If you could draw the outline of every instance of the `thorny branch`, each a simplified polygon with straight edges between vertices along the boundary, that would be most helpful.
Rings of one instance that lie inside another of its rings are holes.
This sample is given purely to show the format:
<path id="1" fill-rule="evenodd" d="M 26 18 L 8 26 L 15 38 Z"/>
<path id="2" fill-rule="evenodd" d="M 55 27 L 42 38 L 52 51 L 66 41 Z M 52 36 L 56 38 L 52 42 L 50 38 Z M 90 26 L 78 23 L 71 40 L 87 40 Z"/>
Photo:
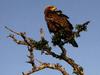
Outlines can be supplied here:
<path id="1" fill-rule="evenodd" d="M 29 53 L 28 57 L 29 59 L 28 64 L 29 62 L 32 66 L 32 69 L 29 71 L 25 73 L 22 74 L 25 75 L 29 75 L 33 73 L 41 70 L 46 68 L 55 69 L 59 71 L 64 75 L 69 75 L 61 65 L 57 64 L 43 63 L 39 63 L 41 64 L 40 66 L 36 66 L 34 57 L 34 50 L 38 50 L 47 55 L 50 55 L 58 59 L 63 60 L 68 63 L 68 64 L 72 66 L 73 70 L 73 72 L 77 75 L 84 75 L 83 68 L 77 64 L 75 62 L 72 58 L 68 57 L 66 53 L 67 50 L 61 45 L 59 45 L 59 46 L 62 51 L 63 52 L 59 55 L 54 52 L 53 51 L 53 50 L 49 45 L 47 40 L 45 40 L 44 35 L 44 33 L 42 29 L 40 29 L 41 36 L 41 40 L 39 41 L 37 41 L 29 37 L 27 37 L 25 31 L 24 33 L 22 32 L 18 32 L 14 31 L 11 29 L 7 27 L 5 27 L 6 29 L 15 34 L 10 34 L 8 37 L 12 38 L 14 42 L 16 42 L 18 44 L 27 46 Z M 84 24 L 78 25 L 76 26 L 76 30 L 77 30 L 74 35 L 77 37 L 81 36 L 80 35 L 80 32 L 85 31 L 86 31 L 87 27 L 87 26 L 90 21 L 85 22 Z M 20 40 L 16 39 L 15 35 L 21 36 L 23 39 L 24 40 Z"/>

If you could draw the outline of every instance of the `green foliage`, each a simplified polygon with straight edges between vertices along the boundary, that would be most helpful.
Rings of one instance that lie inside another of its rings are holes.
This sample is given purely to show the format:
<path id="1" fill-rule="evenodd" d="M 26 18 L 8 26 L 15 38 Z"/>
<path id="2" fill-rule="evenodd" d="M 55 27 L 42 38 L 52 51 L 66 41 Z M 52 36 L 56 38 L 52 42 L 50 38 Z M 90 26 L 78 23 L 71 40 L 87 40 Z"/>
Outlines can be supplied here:
<path id="1" fill-rule="evenodd" d="M 51 47 L 49 47 L 48 42 L 48 41 L 43 38 L 39 41 L 36 41 L 35 44 L 34 44 L 37 50 L 51 50 Z"/>
<path id="2" fill-rule="evenodd" d="M 86 23 L 80 24 L 76 24 L 75 29 L 76 30 L 75 35 L 76 37 L 80 37 L 80 32 L 85 31 L 87 31 L 87 25 L 91 22 L 89 21 L 84 22 Z"/>
<path id="3" fill-rule="evenodd" d="M 83 31 L 87 31 L 87 27 L 88 26 L 84 25 L 77 24 L 75 28 L 76 30 Z"/>

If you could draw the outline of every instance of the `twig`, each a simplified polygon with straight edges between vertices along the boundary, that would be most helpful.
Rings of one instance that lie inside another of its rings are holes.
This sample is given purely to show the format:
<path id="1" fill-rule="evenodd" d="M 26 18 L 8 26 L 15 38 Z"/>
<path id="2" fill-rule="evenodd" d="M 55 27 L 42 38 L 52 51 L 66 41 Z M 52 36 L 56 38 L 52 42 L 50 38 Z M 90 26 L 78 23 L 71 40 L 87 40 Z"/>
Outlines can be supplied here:
<path id="1" fill-rule="evenodd" d="M 42 27 L 41 29 L 40 27 L 40 31 L 41 39 L 43 39 L 45 34 Z"/>
<path id="2" fill-rule="evenodd" d="M 6 29 L 15 34 L 20 35 L 20 33 L 14 31 L 6 26 L 5 27 Z"/>
<path id="3" fill-rule="evenodd" d="M 26 62 L 31 64 L 33 68 L 36 68 L 34 57 L 33 50 L 33 48 L 28 46 L 29 55 L 28 56 L 29 60 L 30 61 Z"/>
<path id="4" fill-rule="evenodd" d="M 11 37 L 9 38 L 14 39 L 12 40 L 18 44 L 23 45 L 27 45 L 27 43 L 25 41 L 21 40 L 17 40 L 15 37 L 15 35 L 11 34 L 7 37 Z"/>

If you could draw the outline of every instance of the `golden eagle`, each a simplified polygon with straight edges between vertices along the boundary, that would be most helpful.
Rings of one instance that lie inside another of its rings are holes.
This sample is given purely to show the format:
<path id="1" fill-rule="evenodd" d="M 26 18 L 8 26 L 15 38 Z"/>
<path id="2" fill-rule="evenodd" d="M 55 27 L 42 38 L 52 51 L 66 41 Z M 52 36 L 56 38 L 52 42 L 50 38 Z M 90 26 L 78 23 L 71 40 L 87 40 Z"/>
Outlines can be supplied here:
<path id="1" fill-rule="evenodd" d="M 54 33 L 55 36 L 56 33 L 60 34 L 58 32 L 62 31 L 63 29 L 66 34 L 65 33 L 64 38 L 61 39 L 66 40 L 70 43 L 75 47 L 79 47 L 78 46 L 73 36 L 73 28 L 72 24 L 68 21 L 69 17 L 63 14 L 61 10 L 56 10 L 58 9 L 54 6 L 50 6 L 46 7 L 44 12 L 45 16 L 45 19 L 47 23 L 48 28 L 50 32 L 50 33 Z M 72 39 L 72 37 L 73 37 L 73 38 Z M 68 39 L 69 39 L 69 40 L 68 41 Z"/>

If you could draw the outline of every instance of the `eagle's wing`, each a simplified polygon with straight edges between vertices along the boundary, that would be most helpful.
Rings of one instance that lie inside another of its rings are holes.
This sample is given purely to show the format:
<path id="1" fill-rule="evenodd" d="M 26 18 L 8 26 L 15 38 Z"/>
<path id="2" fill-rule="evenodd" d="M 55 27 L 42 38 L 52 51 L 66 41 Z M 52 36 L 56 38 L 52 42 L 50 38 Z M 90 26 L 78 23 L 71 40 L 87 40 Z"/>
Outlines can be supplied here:
<path id="1" fill-rule="evenodd" d="M 61 10 L 58 10 L 54 12 L 63 17 L 66 17 L 68 19 L 70 18 L 68 16 L 63 14 Z"/>

